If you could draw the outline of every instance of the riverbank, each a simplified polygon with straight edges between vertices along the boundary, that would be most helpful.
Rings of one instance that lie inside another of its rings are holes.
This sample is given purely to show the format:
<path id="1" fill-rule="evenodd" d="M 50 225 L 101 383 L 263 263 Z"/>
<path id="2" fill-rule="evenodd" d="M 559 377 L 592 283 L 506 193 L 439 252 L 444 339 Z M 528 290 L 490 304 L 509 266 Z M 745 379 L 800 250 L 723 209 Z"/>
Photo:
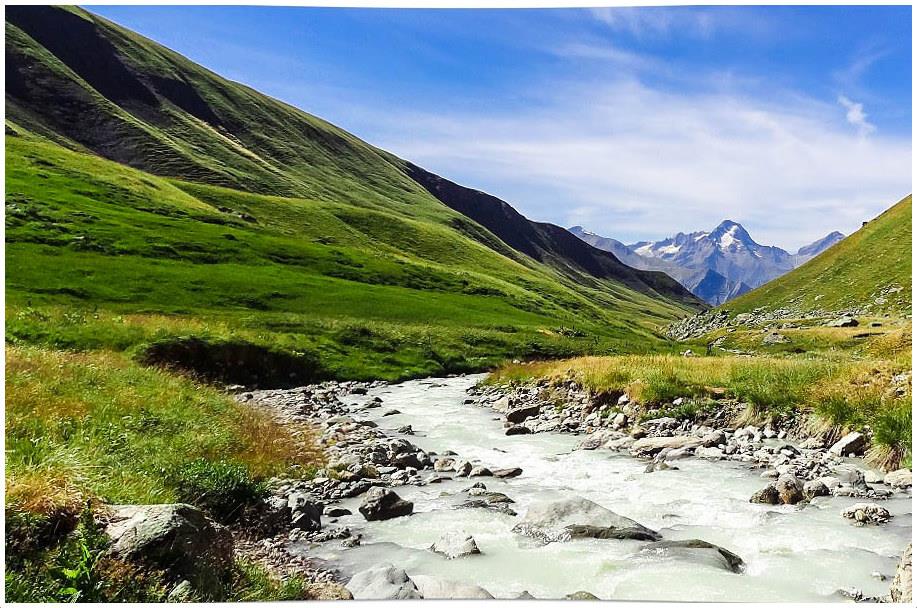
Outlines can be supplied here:
<path id="1" fill-rule="evenodd" d="M 357 597 L 391 593 L 452 593 L 456 597 L 514 597 L 525 592 L 538 597 L 557 598 L 580 591 L 615 599 L 663 599 L 658 587 L 640 581 L 663 581 L 679 570 L 693 582 L 678 599 L 775 597 L 825 599 L 843 588 L 848 596 L 885 596 L 910 528 L 910 495 L 902 488 L 890 490 L 872 480 L 866 492 L 814 497 L 795 506 L 752 504 L 748 498 L 771 480 L 762 480 L 757 456 L 786 457 L 794 470 L 801 465 L 789 455 L 767 449 L 771 440 L 790 444 L 784 429 L 759 429 L 759 433 L 726 431 L 725 449 L 733 442 L 748 443 L 751 459 L 709 460 L 690 456 L 697 448 L 664 446 L 641 458 L 605 449 L 608 426 L 589 424 L 591 399 L 575 387 L 568 387 L 566 416 L 532 415 L 514 424 L 532 429 L 532 434 L 506 435 L 505 414 L 533 403 L 522 388 L 477 387 L 481 377 L 406 382 L 400 385 L 329 384 L 292 390 L 238 394 L 238 400 L 312 420 L 321 430 L 321 441 L 329 450 L 328 468 L 312 481 L 277 485 L 274 503 L 287 505 L 313 501 L 316 508 L 299 510 L 316 514 L 322 529 L 295 529 L 271 539 L 282 555 L 303 556 L 350 587 Z M 740 557 L 746 565 L 742 580 L 721 578 L 726 571 L 690 559 L 648 558 L 642 541 L 589 538 L 560 543 L 522 542 L 514 524 L 536 504 L 573 497 L 606 506 L 672 541 L 703 540 Z M 370 521 L 360 510 L 371 488 L 394 492 L 400 501 L 411 503 L 410 513 Z M 854 527 L 840 513 L 866 498 L 882 501 L 893 517 L 885 526 Z M 481 553 L 449 560 L 430 550 L 445 530 L 468 533 Z M 659 422 L 643 439 L 674 439 L 698 435 L 701 428 L 678 429 Z M 824 580 L 825 572 L 800 557 L 816 555 L 851 575 L 834 583 Z M 552 555 L 568 577 L 551 578 L 531 561 Z M 845 466 L 848 473 L 862 468 L 861 461 L 844 457 L 843 462 L 821 461 L 817 467 Z M 815 591 L 796 576 L 783 580 L 796 567 L 817 580 Z M 382 589 L 371 582 L 404 575 L 405 581 Z M 624 569 L 619 577 L 605 571 L 609 558 Z M 634 555 L 640 555 L 641 577 L 631 578 Z M 861 488 L 858 483 L 839 480 L 838 487 Z M 576 576 L 561 565 L 578 563 Z M 510 407 L 492 410 L 503 398 Z M 520 573 L 520 563 L 535 569 Z M 778 547 L 794 547 L 788 555 Z M 309 498 L 290 499 L 299 492 Z M 813 460 L 807 450 L 798 455 Z M 656 473 L 644 473 L 649 464 Z"/>

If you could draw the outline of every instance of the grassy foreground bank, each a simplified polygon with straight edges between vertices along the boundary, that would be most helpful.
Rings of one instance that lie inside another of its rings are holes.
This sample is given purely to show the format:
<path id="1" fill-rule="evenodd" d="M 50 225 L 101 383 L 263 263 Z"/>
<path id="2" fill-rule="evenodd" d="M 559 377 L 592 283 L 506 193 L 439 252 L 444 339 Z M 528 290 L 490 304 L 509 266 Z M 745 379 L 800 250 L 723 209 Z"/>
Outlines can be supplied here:
<path id="1" fill-rule="evenodd" d="M 166 371 L 139 365 L 123 354 L 109 351 L 79 352 L 7 345 L 6 352 L 6 599 L 13 601 L 81 601 L 162 600 L 166 591 L 158 574 L 102 559 L 104 543 L 87 514 L 105 504 L 137 504 L 187 502 L 199 505 L 220 521 L 232 521 L 238 512 L 264 492 L 263 482 L 271 475 L 309 476 L 323 461 L 311 428 L 282 425 L 266 414 L 238 404 L 219 390 Z M 288 599 L 294 588 L 274 582 L 252 565 L 239 564 L 236 577 L 221 594 L 225 598 L 240 594 L 251 599 Z"/>

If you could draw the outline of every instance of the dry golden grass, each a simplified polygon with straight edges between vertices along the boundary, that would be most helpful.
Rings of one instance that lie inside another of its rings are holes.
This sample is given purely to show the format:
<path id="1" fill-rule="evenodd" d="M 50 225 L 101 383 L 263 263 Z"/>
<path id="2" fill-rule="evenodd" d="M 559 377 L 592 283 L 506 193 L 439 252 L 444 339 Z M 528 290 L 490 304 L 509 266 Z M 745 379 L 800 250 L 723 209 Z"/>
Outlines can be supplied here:
<path id="1" fill-rule="evenodd" d="M 142 367 L 123 354 L 104 351 L 85 352 L 55 351 L 32 347 L 7 346 L 6 357 L 6 413 L 7 499 L 19 509 L 45 513 L 95 496 L 110 502 L 163 502 L 175 499 L 173 473 L 186 464 L 201 459 L 240 463 L 253 478 L 287 474 L 301 476 L 322 465 L 322 453 L 313 430 L 301 425 L 282 424 L 266 412 L 244 405 L 212 387 L 162 370 Z"/>
<path id="2" fill-rule="evenodd" d="M 269 412 L 256 407 L 242 404 L 238 406 L 238 432 L 242 441 L 236 458 L 247 465 L 250 471 L 256 476 L 267 476 L 277 474 L 291 468 L 307 469 L 321 467 L 325 461 L 324 454 L 318 443 L 316 430 L 304 423 L 280 422 Z"/>
<path id="3" fill-rule="evenodd" d="M 6 504 L 20 511 L 37 515 L 50 516 L 60 514 L 69 514 L 75 517 L 85 505 L 85 497 L 72 475 L 61 471 L 47 471 L 8 472 L 6 482 Z"/>

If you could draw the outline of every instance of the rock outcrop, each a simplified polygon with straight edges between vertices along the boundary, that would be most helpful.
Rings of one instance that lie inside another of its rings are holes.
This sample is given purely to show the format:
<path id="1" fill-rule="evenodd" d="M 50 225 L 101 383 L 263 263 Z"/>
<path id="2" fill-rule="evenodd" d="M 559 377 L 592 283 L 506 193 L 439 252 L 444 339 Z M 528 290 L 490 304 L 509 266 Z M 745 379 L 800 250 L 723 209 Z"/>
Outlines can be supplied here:
<path id="1" fill-rule="evenodd" d="M 513 528 L 515 532 L 537 538 L 546 542 L 563 541 L 573 538 L 629 539 L 657 541 L 661 539 L 659 533 L 646 527 L 631 519 L 617 514 L 588 499 L 576 497 L 546 502 L 531 505 L 522 521 Z"/>

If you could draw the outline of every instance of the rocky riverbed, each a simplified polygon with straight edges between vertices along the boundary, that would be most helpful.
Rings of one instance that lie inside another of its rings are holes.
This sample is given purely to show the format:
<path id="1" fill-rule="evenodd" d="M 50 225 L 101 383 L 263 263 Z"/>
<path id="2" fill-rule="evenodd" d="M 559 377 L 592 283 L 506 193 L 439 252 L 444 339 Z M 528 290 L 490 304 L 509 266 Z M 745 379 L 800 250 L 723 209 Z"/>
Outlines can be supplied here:
<path id="1" fill-rule="evenodd" d="M 663 418 L 635 422 L 622 395 L 612 403 L 598 403 L 573 383 L 560 386 L 480 387 L 481 376 L 407 382 L 402 385 L 335 383 L 290 390 L 239 393 L 238 399 L 292 421 L 308 422 L 318 428 L 329 458 L 327 468 L 311 481 L 276 481 L 268 504 L 280 531 L 254 544 L 266 562 L 281 570 L 295 560 L 318 580 L 334 580 L 355 597 L 580 597 L 701 600 L 793 599 L 805 601 L 886 596 L 911 530 L 910 471 L 882 477 L 851 456 L 862 448 L 855 436 L 828 445 L 800 442 L 791 429 L 731 425 L 736 408 L 725 405 L 704 425 Z"/>

